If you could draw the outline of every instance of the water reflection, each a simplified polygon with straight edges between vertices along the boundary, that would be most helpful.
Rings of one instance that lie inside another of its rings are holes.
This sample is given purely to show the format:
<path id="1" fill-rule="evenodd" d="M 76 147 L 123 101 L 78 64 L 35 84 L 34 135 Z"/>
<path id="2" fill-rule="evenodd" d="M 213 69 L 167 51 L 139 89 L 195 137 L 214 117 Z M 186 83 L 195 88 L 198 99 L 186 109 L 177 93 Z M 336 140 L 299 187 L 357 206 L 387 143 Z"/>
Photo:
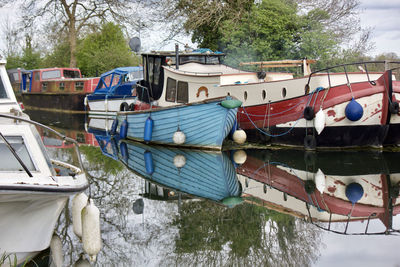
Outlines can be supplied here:
<path id="1" fill-rule="evenodd" d="M 317 224 L 321 228 L 343 234 L 380 234 L 397 234 L 397 230 L 393 228 L 393 216 L 398 214 L 400 210 L 398 203 L 400 175 L 400 166 L 396 163 L 400 153 L 366 151 L 362 153 L 356 152 L 310 152 L 287 150 L 272 151 L 268 150 L 259 150 L 257 151 L 248 151 L 248 160 L 238 170 L 239 178 L 245 185 L 244 195 L 247 201 L 297 216 L 303 218 L 312 223 L 327 222 L 329 225 Z M 357 232 L 349 232 L 349 221 L 365 221 L 364 230 Z M 368 231 L 369 221 L 379 219 L 383 225 L 379 230 L 374 232 Z M 342 228 L 332 228 L 332 222 L 345 222 Z"/>
<path id="2" fill-rule="evenodd" d="M 326 231 L 315 225 L 343 233 L 350 218 L 346 233 L 364 233 L 370 216 L 368 232 L 383 232 L 399 228 L 392 219 L 398 212 L 398 197 L 399 167 L 396 163 L 399 153 L 363 152 L 334 152 L 312 153 L 296 150 L 246 150 L 247 160 L 242 164 L 236 164 L 233 160 L 234 151 L 219 153 L 155 147 L 137 143 L 125 142 L 109 136 L 106 128 L 87 123 L 87 131 L 68 132 L 72 129 L 64 130 L 69 135 L 84 136 L 81 142 L 91 144 L 81 148 L 87 173 L 90 178 L 92 196 L 101 213 L 103 248 L 93 265 L 102 266 L 233 265 L 303 265 L 307 266 L 317 263 L 321 260 Z M 68 204 L 59 220 L 56 232 L 62 240 L 65 266 L 71 266 L 84 257 L 81 241 L 74 235 L 70 218 L 70 204 Z M 360 183 L 363 190 L 362 197 L 353 205 L 346 195 L 346 185 L 354 182 Z M 66 148 L 61 157 L 73 157 L 73 152 Z M 323 183 L 317 174 L 319 169 L 323 173 Z M 234 202 L 227 202 L 227 199 L 242 200 Z M 383 257 L 384 251 L 375 257 Z"/>

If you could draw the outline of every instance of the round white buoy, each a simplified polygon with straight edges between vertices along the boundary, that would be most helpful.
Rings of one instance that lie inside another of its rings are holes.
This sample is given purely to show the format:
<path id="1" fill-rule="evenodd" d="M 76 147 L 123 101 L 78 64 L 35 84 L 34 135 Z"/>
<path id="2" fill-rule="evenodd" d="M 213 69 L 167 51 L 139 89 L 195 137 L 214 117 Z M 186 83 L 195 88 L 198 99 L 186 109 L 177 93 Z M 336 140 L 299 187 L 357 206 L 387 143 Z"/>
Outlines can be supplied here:
<path id="1" fill-rule="evenodd" d="M 178 168 L 182 168 L 186 163 L 186 157 L 184 155 L 178 154 L 176 155 L 175 155 L 173 160 L 174 164 L 174 166 Z"/>
<path id="2" fill-rule="evenodd" d="M 90 259 L 92 262 L 96 260 L 96 257 L 100 250 L 102 246 L 100 227 L 100 213 L 98 208 L 94 204 L 93 200 L 91 198 L 89 202 L 83 209 L 82 212 L 82 237 L 83 247 L 84 251 L 88 254 Z"/>
<path id="3" fill-rule="evenodd" d="M 318 134 L 320 134 L 323 130 L 325 126 L 325 115 L 321 107 L 319 111 L 317 113 L 315 117 L 315 122 L 314 120 L 315 128 Z"/>
<path id="4" fill-rule="evenodd" d="M 173 142 L 176 144 L 181 144 L 185 143 L 186 137 L 184 133 L 180 130 L 177 130 L 173 135 Z"/>
<path id="5" fill-rule="evenodd" d="M 87 204 L 88 198 L 85 193 L 82 192 L 75 195 L 72 200 L 72 214 L 73 230 L 76 235 L 80 238 L 82 237 L 82 229 L 81 212 L 82 210 L 85 206 Z"/>
<path id="6" fill-rule="evenodd" d="M 238 144 L 244 144 L 247 138 L 247 136 L 244 130 L 240 129 L 236 130 L 233 134 L 233 140 Z"/>
<path id="7" fill-rule="evenodd" d="M 247 159 L 247 155 L 245 151 L 243 150 L 238 150 L 234 152 L 233 157 L 234 162 L 238 164 L 243 164 Z"/>
<path id="8" fill-rule="evenodd" d="M 323 172 L 319 169 L 318 170 L 315 176 L 315 182 L 317 190 L 322 194 L 324 191 L 326 183 L 325 180 L 325 176 Z"/>
<path id="9" fill-rule="evenodd" d="M 55 267 L 62 267 L 63 265 L 63 258 L 62 243 L 60 238 L 58 235 L 54 234 L 51 239 L 50 243 L 51 257 Z"/>

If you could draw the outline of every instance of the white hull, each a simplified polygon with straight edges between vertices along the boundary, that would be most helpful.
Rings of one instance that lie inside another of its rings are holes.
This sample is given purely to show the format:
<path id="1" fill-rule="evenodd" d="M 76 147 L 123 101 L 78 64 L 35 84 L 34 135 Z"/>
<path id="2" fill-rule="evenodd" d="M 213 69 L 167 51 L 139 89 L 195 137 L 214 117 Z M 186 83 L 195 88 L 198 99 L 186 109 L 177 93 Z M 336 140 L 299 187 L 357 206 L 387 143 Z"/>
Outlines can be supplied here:
<path id="1" fill-rule="evenodd" d="M 23 262 L 28 257 L 49 247 L 50 241 L 58 219 L 68 199 L 68 195 L 64 194 L 29 193 L 22 191 L 17 192 L 11 191 L 0 191 L 0 255 L 7 254 L 11 254 L 9 259 L 13 260 L 15 255 L 18 259 L 18 262 Z"/>
<path id="2" fill-rule="evenodd" d="M 135 103 L 136 99 L 134 98 L 125 98 L 123 99 L 116 99 L 108 100 L 110 99 L 103 100 L 99 100 L 89 101 L 88 99 L 89 112 L 87 113 L 94 115 L 110 115 L 108 116 L 116 115 L 117 112 L 120 111 L 120 107 L 122 103 L 127 103 L 127 105 L 129 105 L 133 103 Z"/>

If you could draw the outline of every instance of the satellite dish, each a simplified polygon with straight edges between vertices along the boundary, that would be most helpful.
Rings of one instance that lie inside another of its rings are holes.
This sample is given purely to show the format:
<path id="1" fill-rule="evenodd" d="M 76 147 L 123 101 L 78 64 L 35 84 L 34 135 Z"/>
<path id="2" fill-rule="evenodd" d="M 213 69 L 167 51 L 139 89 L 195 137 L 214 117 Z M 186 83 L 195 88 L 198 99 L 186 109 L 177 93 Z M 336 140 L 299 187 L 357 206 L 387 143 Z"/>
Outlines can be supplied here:
<path id="1" fill-rule="evenodd" d="M 129 42 L 129 46 L 131 49 L 133 51 L 137 53 L 140 51 L 141 46 L 141 42 L 139 37 L 134 37 L 132 38 L 131 38 Z"/>

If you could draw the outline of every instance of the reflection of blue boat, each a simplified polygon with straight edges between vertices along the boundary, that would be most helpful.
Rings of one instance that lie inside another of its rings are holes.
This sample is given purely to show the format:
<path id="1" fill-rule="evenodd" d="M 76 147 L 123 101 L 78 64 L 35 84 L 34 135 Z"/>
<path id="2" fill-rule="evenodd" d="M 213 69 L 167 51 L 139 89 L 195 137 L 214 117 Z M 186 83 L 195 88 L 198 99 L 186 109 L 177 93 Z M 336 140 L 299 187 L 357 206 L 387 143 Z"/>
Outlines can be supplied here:
<path id="1" fill-rule="evenodd" d="M 94 135 L 99 146 L 103 154 L 116 160 L 118 160 L 118 148 L 117 146 L 119 138 L 118 135 L 114 136 L 111 136 L 107 130 L 98 129 L 89 127 L 86 132 L 93 134 Z"/>
<path id="2" fill-rule="evenodd" d="M 140 110 L 118 113 L 118 128 L 121 138 L 127 138 L 136 141 L 140 141 L 177 146 L 198 147 L 213 149 L 221 149 L 223 141 L 233 127 L 236 118 L 237 108 L 226 108 L 222 106 L 227 101 L 236 101 L 231 99 L 220 98 L 187 104 L 177 105 L 166 107 L 151 107 L 145 110 Z"/>
<path id="3" fill-rule="evenodd" d="M 130 110 L 130 104 L 133 111 L 133 106 L 136 98 L 134 90 L 136 89 L 136 83 L 143 78 L 143 67 L 122 67 L 120 68 L 116 68 L 101 75 L 99 82 L 94 92 L 86 97 L 85 103 L 89 108 L 89 114 L 96 115 L 115 115 L 117 111 Z"/>
<path id="4" fill-rule="evenodd" d="M 161 146 L 150 146 L 134 142 L 120 142 L 120 155 L 123 161 L 131 171 L 152 182 L 171 189 L 198 197 L 204 198 L 219 202 L 231 197 L 237 197 L 241 195 L 241 188 L 237 179 L 235 167 L 227 155 L 223 152 L 211 152 L 196 150 L 189 150 L 163 147 Z"/>

